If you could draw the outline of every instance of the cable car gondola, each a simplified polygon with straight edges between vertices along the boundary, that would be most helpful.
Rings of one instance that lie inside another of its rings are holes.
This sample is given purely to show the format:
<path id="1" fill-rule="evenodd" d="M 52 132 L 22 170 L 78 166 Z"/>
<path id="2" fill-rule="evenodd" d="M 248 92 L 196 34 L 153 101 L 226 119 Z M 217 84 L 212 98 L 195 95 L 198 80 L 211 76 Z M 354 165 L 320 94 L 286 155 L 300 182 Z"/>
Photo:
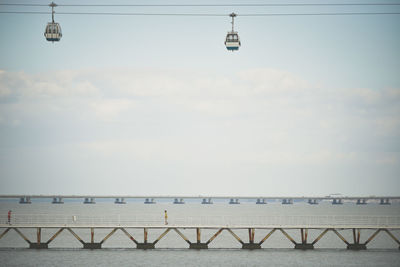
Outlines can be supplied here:
<path id="1" fill-rule="evenodd" d="M 52 8 L 52 22 L 49 22 L 46 27 L 44 34 L 45 37 L 47 41 L 51 41 L 52 42 L 56 41 L 60 41 L 62 34 L 61 28 L 59 24 L 60 23 L 55 22 L 54 19 L 54 7 L 58 6 L 53 2 L 48 6 L 51 6 Z"/>
<path id="2" fill-rule="evenodd" d="M 226 36 L 225 43 L 226 48 L 230 51 L 234 51 L 238 50 L 241 45 L 240 39 L 238 34 L 239 33 L 234 31 L 234 17 L 238 16 L 234 13 L 232 13 L 231 12 L 230 17 L 232 17 L 232 31 L 228 32 Z"/>

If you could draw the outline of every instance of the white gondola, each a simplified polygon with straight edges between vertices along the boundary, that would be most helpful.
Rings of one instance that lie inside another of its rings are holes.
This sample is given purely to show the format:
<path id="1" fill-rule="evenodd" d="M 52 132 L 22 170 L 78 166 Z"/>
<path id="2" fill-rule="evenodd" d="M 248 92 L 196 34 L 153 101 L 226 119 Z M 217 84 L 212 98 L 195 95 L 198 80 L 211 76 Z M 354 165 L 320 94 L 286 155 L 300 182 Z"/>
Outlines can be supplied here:
<path id="1" fill-rule="evenodd" d="M 239 32 L 234 31 L 234 17 L 238 16 L 234 13 L 229 14 L 232 18 L 232 31 L 228 32 L 225 39 L 225 45 L 228 51 L 234 51 L 238 50 L 241 45 L 240 39 L 238 33 Z"/>
<path id="2" fill-rule="evenodd" d="M 49 22 L 46 27 L 44 34 L 45 37 L 47 41 L 51 41 L 52 42 L 56 41 L 60 41 L 62 34 L 61 28 L 59 24 L 60 23 L 55 22 L 54 19 L 54 7 L 58 6 L 53 2 L 48 6 L 51 6 L 52 8 L 52 22 Z"/>

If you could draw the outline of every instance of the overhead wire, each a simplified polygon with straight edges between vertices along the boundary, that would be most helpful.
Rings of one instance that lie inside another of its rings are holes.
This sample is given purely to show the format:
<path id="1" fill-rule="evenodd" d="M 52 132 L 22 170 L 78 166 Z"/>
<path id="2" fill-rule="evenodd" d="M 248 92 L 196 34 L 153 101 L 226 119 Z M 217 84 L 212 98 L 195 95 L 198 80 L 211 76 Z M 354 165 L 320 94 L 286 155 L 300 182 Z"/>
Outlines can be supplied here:
<path id="1" fill-rule="evenodd" d="M 241 3 L 219 4 L 57 4 L 57 6 L 74 7 L 282 7 L 315 6 L 399 6 L 400 3 L 380 3 L 375 3 Z M 40 4 L 18 3 L 0 3 L 0 6 L 29 6 L 33 7 L 38 6 L 50 6 L 47 4 Z"/>
<path id="2" fill-rule="evenodd" d="M 61 15 L 99 15 L 122 16 L 205 16 L 210 17 L 225 16 L 229 16 L 229 14 L 215 13 L 131 13 L 109 12 L 55 12 L 56 14 Z M 341 16 L 364 15 L 400 15 L 400 12 L 336 12 L 330 13 L 325 13 L 251 13 L 237 14 L 237 16 L 255 17 L 272 16 Z M 51 12 L 29 11 L 0 11 L 0 14 L 52 14 Z"/>
<path id="3" fill-rule="evenodd" d="M 376 2 L 374 3 L 241 3 L 219 4 L 57 4 L 58 7 L 140 7 L 289 7 L 336 6 L 400 6 L 400 3 L 380 3 Z M 379 12 L 324 12 L 290 13 L 254 13 L 236 14 L 239 16 L 253 17 L 280 16 L 346 16 L 369 15 L 399 15 L 400 12 L 386 11 L 381 11 Z M 214 13 L 160 13 L 138 12 L 54 12 L 59 15 L 98 15 L 121 16 L 202 16 L 207 17 L 226 16 L 230 14 Z M 12 6 L 35 7 L 48 7 L 48 4 L 13 3 L 0 3 L 0 6 Z M 51 14 L 51 12 L 39 11 L 0 11 L 0 14 Z"/>

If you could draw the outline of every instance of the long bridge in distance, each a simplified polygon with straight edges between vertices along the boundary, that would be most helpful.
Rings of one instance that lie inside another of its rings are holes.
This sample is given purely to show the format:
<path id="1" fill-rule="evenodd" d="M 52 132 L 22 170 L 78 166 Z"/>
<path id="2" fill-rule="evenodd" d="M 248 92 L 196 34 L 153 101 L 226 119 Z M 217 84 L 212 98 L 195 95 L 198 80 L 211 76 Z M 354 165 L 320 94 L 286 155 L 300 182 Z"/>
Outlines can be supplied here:
<path id="1" fill-rule="evenodd" d="M 306 202 L 309 204 L 317 204 L 322 201 L 328 201 L 334 204 L 342 204 L 345 202 L 354 202 L 359 205 L 364 205 L 371 201 L 383 205 L 388 205 L 394 202 L 400 202 L 400 196 L 345 196 L 338 194 L 334 194 L 327 196 L 239 196 L 235 195 L 229 196 L 222 196 L 200 195 L 197 196 L 189 195 L 184 196 L 180 195 L 70 195 L 50 194 L 46 195 L 22 194 L 11 194 L 9 195 L 0 195 L 0 199 L 17 199 L 22 204 L 31 204 L 33 199 L 51 199 L 52 204 L 63 204 L 65 199 L 82 199 L 84 204 L 95 204 L 97 199 L 115 199 L 115 204 L 126 204 L 128 199 L 142 200 L 146 204 L 155 204 L 159 200 L 170 201 L 175 204 L 185 204 L 185 200 L 191 200 L 193 201 L 200 200 L 202 204 L 213 204 L 213 200 L 225 201 L 231 204 L 240 204 L 240 200 L 253 201 L 257 204 L 266 204 L 269 202 L 280 202 L 283 204 L 292 204 L 295 202 Z"/>

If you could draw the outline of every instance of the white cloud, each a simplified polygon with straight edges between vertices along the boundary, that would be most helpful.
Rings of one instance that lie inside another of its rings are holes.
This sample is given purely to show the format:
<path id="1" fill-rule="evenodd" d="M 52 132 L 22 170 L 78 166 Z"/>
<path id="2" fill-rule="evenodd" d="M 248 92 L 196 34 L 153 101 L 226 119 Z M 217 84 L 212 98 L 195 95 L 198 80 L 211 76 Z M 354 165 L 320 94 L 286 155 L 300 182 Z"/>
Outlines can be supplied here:
<path id="1" fill-rule="evenodd" d="M 99 119 L 109 121 L 114 119 L 118 116 L 123 112 L 127 112 L 135 106 L 133 101 L 132 101 L 128 99 L 99 99 L 101 100 L 94 101 L 90 101 L 89 104 L 90 108 L 95 112 L 95 114 Z"/>
<path id="2" fill-rule="evenodd" d="M 262 94 L 268 94 L 270 97 L 275 95 L 280 96 L 284 93 L 288 94 L 298 94 L 303 95 L 307 90 L 313 89 L 312 85 L 307 82 L 296 75 L 288 72 L 274 69 L 250 69 L 252 70 L 241 71 L 238 75 L 244 87 L 249 93 Z"/>
<path id="3" fill-rule="evenodd" d="M 296 178 L 299 167 L 305 176 L 311 169 L 321 173 L 333 166 L 351 166 L 352 173 L 364 173 L 356 167 L 366 164 L 378 172 L 379 168 L 388 168 L 395 172 L 400 159 L 400 89 L 362 88 L 326 88 L 314 85 L 293 74 L 284 71 L 269 69 L 254 69 L 231 75 L 218 75 L 214 73 L 173 70 L 109 70 L 63 71 L 52 73 L 30 75 L 23 73 L 1 72 L 0 80 L 0 126 L 8 129 L 2 141 L 10 146 L 23 147 L 25 143 L 37 148 L 39 156 L 42 146 L 57 147 L 56 151 L 88 163 L 84 170 L 103 162 L 122 173 L 135 171 L 130 164 L 135 162 L 144 168 L 142 174 L 162 175 L 164 168 L 168 169 L 170 176 L 209 175 L 208 179 L 221 179 L 227 182 L 228 176 L 250 173 L 261 178 L 270 168 Z M 343 175 L 339 169 L 328 174 L 335 178 Z"/>

